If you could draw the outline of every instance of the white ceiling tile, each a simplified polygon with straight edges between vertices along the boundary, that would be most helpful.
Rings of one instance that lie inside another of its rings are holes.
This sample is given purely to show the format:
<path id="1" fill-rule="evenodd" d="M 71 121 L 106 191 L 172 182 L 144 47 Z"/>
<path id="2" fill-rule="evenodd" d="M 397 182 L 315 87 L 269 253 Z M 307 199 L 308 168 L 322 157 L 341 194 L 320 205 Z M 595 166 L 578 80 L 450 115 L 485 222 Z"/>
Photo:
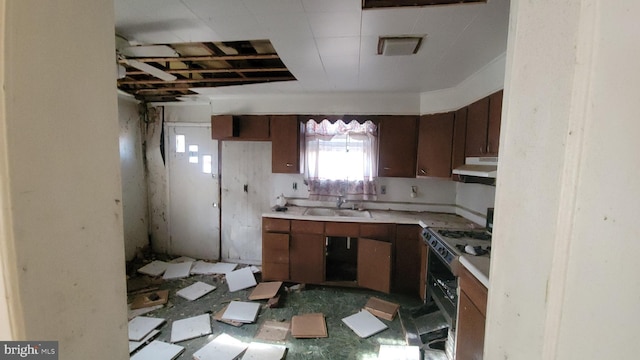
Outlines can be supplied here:
<path id="1" fill-rule="evenodd" d="M 306 12 L 361 12 L 361 0 L 302 0 L 303 5 Z"/>
<path id="2" fill-rule="evenodd" d="M 360 13 L 350 12 L 342 12 L 340 13 L 308 13 L 307 15 L 314 37 L 335 37 L 358 36 L 360 35 L 360 24 L 361 22 Z"/>
<path id="3" fill-rule="evenodd" d="M 414 26 L 422 14 L 414 8 L 401 8 L 399 9 L 380 9 L 363 11 L 362 16 L 362 36 L 374 35 L 376 36 L 393 35 L 397 35 L 412 34 Z"/>
<path id="4" fill-rule="evenodd" d="M 197 16 L 205 22 L 213 31 L 221 36 L 226 41 L 235 41 L 265 39 L 266 31 L 259 23 L 242 1 L 226 0 L 221 0 L 213 2 L 208 0 L 182 0 L 187 7 Z"/>
<path id="5" fill-rule="evenodd" d="M 242 0 L 248 9 L 257 17 L 266 14 L 285 14 L 290 15 L 293 13 L 301 13 L 305 11 L 303 6 L 301 0 L 272 0 L 268 1 L 262 0 Z"/>
<path id="6" fill-rule="evenodd" d="M 322 58 L 336 56 L 359 56 L 360 48 L 360 37 L 332 37 L 330 38 L 316 38 L 316 44 L 321 57 Z"/>

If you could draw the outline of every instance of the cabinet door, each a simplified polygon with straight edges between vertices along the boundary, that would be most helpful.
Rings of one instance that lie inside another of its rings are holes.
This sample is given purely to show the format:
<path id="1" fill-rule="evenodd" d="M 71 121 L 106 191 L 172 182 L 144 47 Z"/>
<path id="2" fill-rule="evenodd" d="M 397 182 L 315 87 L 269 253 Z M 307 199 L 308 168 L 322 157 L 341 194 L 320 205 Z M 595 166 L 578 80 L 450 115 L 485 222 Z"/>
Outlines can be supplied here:
<path id="1" fill-rule="evenodd" d="M 387 293 L 390 293 L 391 267 L 391 262 L 392 244 L 387 242 L 380 241 L 363 238 L 359 238 L 358 243 L 357 276 L 358 286 L 367 288 Z"/>
<path id="2" fill-rule="evenodd" d="M 498 156 L 501 119 L 502 107 L 503 91 L 501 90 L 489 96 L 489 120 L 488 124 L 487 147 L 487 155 L 494 156 Z"/>
<path id="3" fill-rule="evenodd" d="M 486 145 L 488 125 L 489 107 L 489 96 L 475 102 L 468 106 L 467 121 L 466 138 L 465 155 L 468 157 L 475 157 L 486 156 Z"/>
<path id="4" fill-rule="evenodd" d="M 467 117 L 467 106 L 456 111 L 455 114 L 453 135 L 452 154 L 452 162 L 451 166 L 453 170 L 454 169 L 460 166 L 465 164 L 465 151 L 466 139 Z"/>
<path id="5" fill-rule="evenodd" d="M 304 148 L 303 145 L 304 138 L 303 131 L 303 126 L 295 115 L 273 115 L 271 119 L 272 161 L 272 173 L 303 173 L 302 159 L 304 159 L 302 153 Z"/>
<path id="6" fill-rule="evenodd" d="M 268 115 L 242 115 L 237 117 L 238 119 L 238 135 L 236 139 L 239 140 L 268 141 L 270 138 L 270 120 Z"/>
<path id="7" fill-rule="evenodd" d="M 395 255 L 394 278 L 394 290 L 400 292 L 413 295 L 419 294 L 420 284 L 420 273 L 421 253 L 420 244 L 424 243 L 420 235 L 420 231 L 421 227 L 416 225 L 396 225 Z"/>
<path id="8" fill-rule="evenodd" d="M 211 115 L 211 127 L 212 139 L 219 140 L 231 138 L 238 135 L 237 130 L 237 123 L 234 127 L 234 120 L 232 115 Z"/>
<path id="9" fill-rule="evenodd" d="M 271 233 L 265 232 L 263 234 L 262 253 L 262 276 L 263 280 L 280 280 L 284 281 L 289 279 L 289 234 L 279 233 Z"/>
<path id="10" fill-rule="evenodd" d="M 417 159 L 417 163 L 416 176 L 447 177 L 451 177 L 451 164 L 454 118 L 454 112 L 421 116 L 419 123 Z"/>
<path id="11" fill-rule="evenodd" d="M 395 238 L 395 224 L 385 223 L 360 223 L 360 236 L 364 238 L 389 242 L 393 242 Z"/>
<path id="12" fill-rule="evenodd" d="M 420 279 L 419 292 L 420 298 L 424 301 L 426 301 L 426 289 L 427 273 L 426 269 L 428 268 L 428 262 L 429 246 L 425 242 L 421 241 L 420 246 L 420 260 L 421 258 L 420 267 Z"/>
<path id="13" fill-rule="evenodd" d="M 325 239 L 323 235 L 313 234 L 309 234 L 291 233 L 289 254 L 290 268 L 290 279 L 295 282 L 306 283 L 313 283 L 318 284 L 324 282 L 325 266 L 324 262 L 325 250 Z"/>
<path id="14" fill-rule="evenodd" d="M 459 296 L 457 328 L 456 333 L 456 359 L 461 360 L 476 360 L 483 359 L 483 354 L 485 327 L 485 318 L 469 298 L 464 291 L 461 291 Z"/>
<path id="15" fill-rule="evenodd" d="M 378 176 L 383 177 L 401 177 L 414 178 L 415 176 L 417 149 L 417 116 L 380 116 L 379 134 Z"/>

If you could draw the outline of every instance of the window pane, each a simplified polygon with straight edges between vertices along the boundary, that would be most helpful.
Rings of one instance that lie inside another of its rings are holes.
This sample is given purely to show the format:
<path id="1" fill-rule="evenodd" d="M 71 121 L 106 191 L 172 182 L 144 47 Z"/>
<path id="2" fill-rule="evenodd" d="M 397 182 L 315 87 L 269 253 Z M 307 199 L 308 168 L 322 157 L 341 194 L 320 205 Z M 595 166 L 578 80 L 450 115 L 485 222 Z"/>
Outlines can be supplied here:
<path id="1" fill-rule="evenodd" d="M 198 163 L 199 159 L 198 158 L 198 145 L 189 145 L 189 163 Z"/>
<path id="2" fill-rule="evenodd" d="M 176 135 L 176 153 L 184 153 L 185 151 L 185 135 Z"/>
<path id="3" fill-rule="evenodd" d="M 202 169 L 203 173 L 210 174 L 212 173 L 212 156 L 210 155 L 203 155 L 202 158 Z"/>

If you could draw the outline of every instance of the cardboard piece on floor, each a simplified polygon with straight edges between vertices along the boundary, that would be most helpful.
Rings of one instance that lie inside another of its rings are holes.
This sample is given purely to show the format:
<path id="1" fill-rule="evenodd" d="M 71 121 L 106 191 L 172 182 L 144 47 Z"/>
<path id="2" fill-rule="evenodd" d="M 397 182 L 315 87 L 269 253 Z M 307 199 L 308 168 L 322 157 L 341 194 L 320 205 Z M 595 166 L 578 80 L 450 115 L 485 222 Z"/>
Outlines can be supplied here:
<path id="1" fill-rule="evenodd" d="M 364 308 L 370 312 L 374 315 L 380 318 L 387 320 L 392 321 L 395 317 L 399 308 L 399 304 L 394 303 L 380 299 L 375 297 L 371 297 L 366 304 Z"/>
<path id="2" fill-rule="evenodd" d="M 211 327 L 210 316 L 208 313 L 175 321 L 172 323 L 171 338 L 171 342 L 173 343 L 191 339 L 205 335 L 211 334 L 212 330 Z"/>
<path id="3" fill-rule="evenodd" d="M 159 276 L 163 274 L 169 264 L 165 262 L 157 260 L 154 261 L 138 269 L 137 271 L 143 274 L 149 275 L 152 276 Z"/>
<path id="4" fill-rule="evenodd" d="M 191 301 L 195 300 L 199 298 L 216 289 L 216 287 L 199 281 L 191 285 L 176 292 L 176 296 L 177 295 Z"/>
<path id="5" fill-rule="evenodd" d="M 129 321 L 128 326 L 129 340 L 140 341 L 152 331 L 164 323 L 166 319 L 160 318 L 147 317 L 139 316 Z"/>
<path id="6" fill-rule="evenodd" d="M 280 360 L 284 359 L 285 354 L 287 350 L 286 346 L 281 345 L 267 344 L 255 342 L 251 342 L 248 347 L 241 360 Z"/>
<path id="7" fill-rule="evenodd" d="M 250 300 L 254 300 L 269 299 L 275 297 L 283 283 L 284 282 L 263 282 L 258 284 L 254 290 L 251 293 L 248 298 Z"/>
<path id="8" fill-rule="evenodd" d="M 239 357 L 247 348 L 247 344 L 229 335 L 223 333 L 193 354 L 193 359 L 198 360 L 233 360 Z"/>
<path id="9" fill-rule="evenodd" d="M 138 352 L 131 357 L 131 360 L 171 360 L 175 359 L 184 351 L 184 347 L 155 340 Z"/>
<path id="10" fill-rule="evenodd" d="M 135 297 L 132 302 L 130 308 L 132 310 L 166 304 L 168 298 L 169 290 L 160 290 L 158 291 L 154 291 L 141 294 Z"/>
<path id="11" fill-rule="evenodd" d="M 136 309 L 132 310 L 130 309 L 128 313 L 128 320 L 130 320 L 138 316 L 140 316 L 151 312 L 161 308 L 165 306 L 163 305 L 155 305 L 157 306 L 153 306 L 145 308 Z"/>
<path id="12" fill-rule="evenodd" d="M 181 257 L 176 258 L 170 261 L 172 263 L 190 262 L 192 262 L 196 261 L 196 260 L 190 257 L 185 256 L 181 256 Z"/>
<path id="13" fill-rule="evenodd" d="M 180 263 L 169 263 L 163 277 L 164 280 L 168 280 L 184 278 L 190 276 L 191 265 L 194 263 L 190 262 L 184 262 Z"/>
<path id="14" fill-rule="evenodd" d="M 420 352 L 420 348 L 417 346 L 391 345 L 380 345 L 378 356 L 377 360 L 421 360 Z"/>
<path id="15" fill-rule="evenodd" d="M 250 268 L 246 267 L 241 269 L 230 272 L 226 274 L 226 278 L 230 292 L 241 290 L 257 285 L 254 274 L 251 272 Z"/>
<path id="16" fill-rule="evenodd" d="M 153 330 L 144 338 L 140 341 L 129 341 L 129 353 L 131 354 L 143 345 L 147 343 L 151 340 L 158 336 L 161 332 L 158 330 Z"/>
<path id="17" fill-rule="evenodd" d="M 355 332 L 358 336 L 362 338 L 366 338 L 384 330 L 388 328 L 386 324 L 385 324 L 369 312 L 366 310 L 362 310 L 362 311 L 342 319 L 343 322 Z"/>
<path id="18" fill-rule="evenodd" d="M 258 303 L 237 301 L 231 301 L 228 306 L 226 311 L 222 314 L 222 319 L 235 321 L 245 323 L 250 323 L 255 322 L 260 308 L 260 304 Z"/>
<path id="19" fill-rule="evenodd" d="M 216 273 L 215 270 L 214 264 L 199 260 L 194 262 L 192 267 L 191 270 L 191 274 L 196 275 L 211 275 Z"/>
<path id="20" fill-rule="evenodd" d="M 259 329 L 255 337 L 257 339 L 265 340 L 270 341 L 284 341 L 289 331 L 290 326 L 290 322 L 281 322 L 270 320 L 266 320 Z"/>
<path id="21" fill-rule="evenodd" d="M 227 309 L 228 305 L 224 307 L 213 316 L 214 320 L 228 324 L 237 327 L 239 327 L 243 325 L 243 323 L 235 321 L 222 319 L 222 316 Z"/>
<path id="22" fill-rule="evenodd" d="M 320 313 L 309 313 L 311 314 L 297 315 L 292 317 L 291 324 L 291 335 L 296 338 L 323 338 L 328 336 L 324 314 Z"/>

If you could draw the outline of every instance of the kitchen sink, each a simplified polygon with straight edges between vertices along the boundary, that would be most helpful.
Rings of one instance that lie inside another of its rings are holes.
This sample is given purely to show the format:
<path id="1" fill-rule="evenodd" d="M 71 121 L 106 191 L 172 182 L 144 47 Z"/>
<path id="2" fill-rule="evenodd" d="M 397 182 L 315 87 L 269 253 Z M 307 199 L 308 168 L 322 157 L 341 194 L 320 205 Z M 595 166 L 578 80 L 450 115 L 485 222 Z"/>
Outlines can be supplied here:
<path id="1" fill-rule="evenodd" d="M 371 215 L 369 211 L 365 210 L 361 211 L 362 210 L 339 209 L 341 210 L 337 210 L 337 212 L 338 216 L 351 217 L 367 218 L 371 218 Z"/>
<path id="2" fill-rule="evenodd" d="M 365 211 L 346 209 L 317 208 L 310 208 L 306 209 L 303 215 L 312 216 L 317 216 L 336 217 L 334 216 L 347 217 L 371 218 L 370 212 L 365 210 Z"/>

